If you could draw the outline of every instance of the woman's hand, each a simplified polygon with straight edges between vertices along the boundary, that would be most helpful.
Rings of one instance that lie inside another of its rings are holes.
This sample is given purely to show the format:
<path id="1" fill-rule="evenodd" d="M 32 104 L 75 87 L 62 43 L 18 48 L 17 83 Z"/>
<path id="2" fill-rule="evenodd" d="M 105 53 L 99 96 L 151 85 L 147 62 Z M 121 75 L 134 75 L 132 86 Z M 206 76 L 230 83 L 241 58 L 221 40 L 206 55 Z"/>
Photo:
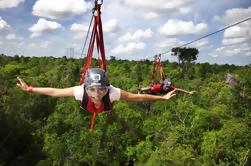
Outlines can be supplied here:
<path id="1" fill-rule="evenodd" d="M 17 78 L 19 82 L 19 83 L 16 84 L 18 87 L 24 91 L 27 91 L 29 86 L 26 84 L 24 80 L 19 77 L 17 77 Z"/>
<path id="2" fill-rule="evenodd" d="M 175 89 L 171 91 L 162 97 L 165 97 L 163 98 L 167 100 L 176 95 L 174 92 L 177 91 Z"/>
<path id="3" fill-rule="evenodd" d="M 197 92 L 195 91 L 190 91 L 189 94 L 191 95 L 193 95 Z"/>
<path id="4" fill-rule="evenodd" d="M 48 87 L 37 87 L 33 88 L 32 86 L 28 86 L 23 79 L 22 79 L 18 77 L 17 78 L 19 82 L 19 83 L 16 84 L 21 90 L 31 93 L 43 94 L 44 95 L 58 97 L 73 97 L 74 95 L 74 87 L 66 88 L 61 89 Z"/>

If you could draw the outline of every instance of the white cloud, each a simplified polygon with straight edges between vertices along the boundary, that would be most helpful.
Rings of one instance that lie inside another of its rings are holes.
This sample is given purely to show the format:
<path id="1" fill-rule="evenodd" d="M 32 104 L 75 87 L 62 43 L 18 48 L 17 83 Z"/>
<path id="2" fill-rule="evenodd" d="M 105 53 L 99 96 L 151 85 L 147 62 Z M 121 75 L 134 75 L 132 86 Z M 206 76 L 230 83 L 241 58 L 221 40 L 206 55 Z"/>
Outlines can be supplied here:
<path id="1" fill-rule="evenodd" d="M 180 20 L 173 20 L 171 19 L 160 28 L 159 29 L 159 33 L 169 36 L 176 35 L 180 35 L 195 34 L 199 34 L 206 31 L 208 28 L 207 24 L 203 23 L 201 23 L 194 25 L 195 24 L 191 21 L 188 22 Z"/>
<path id="2" fill-rule="evenodd" d="M 214 16 L 214 20 L 216 20 L 226 24 L 231 24 L 236 23 L 236 22 L 241 20 L 246 19 L 251 16 L 251 7 L 247 7 L 249 8 L 235 8 L 226 10 L 224 16 L 220 17 L 221 16 Z M 225 30 L 224 34 L 224 38 L 233 38 L 250 37 L 251 35 L 251 31 L 250 26 L 251 28 L 251 22 L 249 21 L 247 21 Z"/>
<path id="3" fill-rule="evenodd" d="M 117 29 L 118 27 L 118 23 L 116 22 L 119 22 L 115 19 L 112 19 L 110 20 L 105 23 L 104 22 L 103 28 L 104 32 L 114 33 Z"/>
<path id="4" fill-rule="evenodd" d="M 16 35 L 14 34 L 8 34 L 6 37 L 7 40 L 13 40 L 17 39 Z"/>
<path id="5" fill-rule="evenodd" d="M 50 21 L 46 21 L 48 20 L 42 19 L 40 18 L 37 23 L 33 25 L 33 26 L 29 28 L 29 31 L 33 32 L 32 33 L 31 38 L 38 37 L 43 33 L 56 31 L 57 30 L 61 28 L 62 28 L 62 26 L 56 22 Z"/>
<path id="6" fill-rule="evenodd" d="M 149 12 L 145 14 L 144 17 L 145 19 L 149 20 L 158 18 L 160 16 L 155 12 Z"/>
<path id="7" fill-rule="evenodd" d="M 222 44 L 225 45 L 230 45 L 243 43 L 247 41 L 248 39 L 245 37 L 241 37 L 237 38 L 228 38 L 230 39 L 227 38 L 223 39 Z"/>
<path id="8" fill-rule="evenodd" d="M 80 24 L 74 23 L 73 25 L 72 23 L 70 30 L 78 32 L 87 32 L 88 30 L 88 26 Z"/>
<path id="9" fill-rule="evenodd" d="M 70 30 L 75 32 L 76 33 L 73 38 L 76 39 L 83 39 L 87 33 L 89 26 L 81 24 L 74 23 L 73 25 L 72 23 Z"/>
<path id="10" fill-rule="evenodd" d="M 200 40 L 190 45 L 190 47 L 194 47 L 197 48 L 202 47 L 208 44 L 209 43 L 208 40 L 204 39 L 205 40 Z"/>
<path id="11" fill-rule="evenodd" d="M 226 56 L 233 56 L 238 54 L 241 55 L 247 55 L 249 54 L 251 50 L 250 46 L 251 38 L 251 21 L 247 21 L 242 23 L 235 26 L 229 28 L 224 31 L 223 39 L 222 42 L 223 46 L 216 50 L 215 52 L 218 53 L 217 55 L 221 53 L 220 50 Z M 232 24 L 237 22 L 238 21 L 248 18 L 248 16 L 251 16 L 251 7 L 247 7 L 249 8 L 235 8 L 226 10 L 224 15 L 222 16 L 216 16 L 215 15 L 214 20 L 221 22 L 225 24 Z"/>
<path id="12" fill-rule="evenodd" d="M 225 30 L 224 34 L 224 38 L 235 38 L 246 37 L 250 37 L 251 35 L 251 23 L 246 23 L 246 25 L 235 26 Z"/>
<path id="13" fill-rule="evenodd" d="M 0 17 L 0 31 L 7 30 L 11 27 L 10 26 L 5 20 L 4 21 L 0 15 Z"/>
<path id="14" fill-rule="evenodd" d="M 28 47 L 32 49 L 48 49 L 51 43 L 50 41 L 45 41 L 36 43 L 34 42 L 29 44 Z"/>
<path id="15" fill-rule="evenodd" d="M 158 42 L 154 45 L 157 51 L 160 52 L 164 52 L 171 51 L 172 48 L 177 47 L 178 47 L 185 44 L 187 42 L 183 41 L 182 41 L 176 38 L 168 38 L 163 40 L 163 39 L 159 42 Z M 206 40 L 201 40 L 199 41 L 198 41 L 190 45 L 189 46 L 189 47 L 193 47 L 198 48 L 202 47 L 208 44 L 208 41 Z"/>
<path id="16" fill-rule="evenodd" d="M 179 9 L 180 13 L 185 14 L 189 13 L 192 9 L 189 7 L 182 7 L 180 8 Z"/>
<path id="17" fill-rule="evenodd" d="M 251 56 L 251 50 L 248 52 L 246 52 L 246 56 Z"/>
<path id="18" fill-rule="evenodd" d="M 132 34 L 131 33 L 127 33 L 123 36 L 119 38 L 119 41 L 122 42 L 135 41 L 135 40 L 137 41 L 144 38 L 148 38 L 152 37 L 153 33 L 151 29 L 147 29 L 144 31 L 140 29 L 138 30 Z"/>
<path id="19" fill-rule="evenodd" d="M 146 44 L 142 42 L 131 42 L 126 45 L 122 45 L 122 44 L 115 48 L 111 50 L 111 54 L 113 55 L 126 54 L 131 54 L 137 52 L 135 51 L 143 50 L 145 48 Z"/>
<path id="20" fill-rule="evenodd" d="M 225 56 L 232 56 L 236 54 L 240 54 L 241 53 L 241 49 L 237 48 L 233 49 L 230 50 L 225 48 L 224 46 L 222 49 L 217 49 L 216 52 L 219 51 L 220 54 L 224 55 L 225 53 Z"/>
<path id="21" fill-rule="evenodd" d="M 170 47 L 176 47 L 180 45 L 184 44 L 184 42 L 180 41 L 176 38 L 169 38 L 164 40 L 163 40 L 159 42 L 156 44 L 155 45 L 156 48 L 160 48 L 171 49 Z"/>
<path id="22" fill-rule="evenodd" d="M 218 15 L 215 15 L 212 20 L 217 22 L 221 22 L 221 17 L 217 16 Z"/>
<path id="23" fill-rule="evenodd" d="M 2 9 L 16 7 L 21 3 L 25 1 L 23 0 L 0 0 L 0 9 Z"/>
<path id="24" fill-rule="evenodd" d="M 251 16 L 251 7 L 247 7 L 249 8 L 235 8 L 229 9 L 225 11 L 225 15 L 221 17 L 219 16 L 215 16 L 215 18 L 219 18 L 217 19 L 225 23 L 233 23 L 239 21 L 243 19 L 245 19 Z"/>
<path id="25" fill-rule="evenodd" d="M 175 8 L 184 7 L 182 6 L 188 5 L 192 1 L 190 0 L 157 0 L 125 0 L 125 4 L 132 7 L 139 8 L 143 8 L 153 10 L 164 10 L 168 9 L 173 10 Z"/>
<path id="26" fill-rule="evenodd" d="M 59 0 L 38 0 L 33 7 L 33 12 L 32 10 L 33 15 L 50 18 L 51 19 L 63 19 L 72 17 L 76 15 L 79 15 L 85 12 L 92 7 L 91 3 L 84 0 L 63 0 L 65 1 Z"/>
<path id="27" fill-rule="evenodd" d="M 223 46 L 218 48 L 212 53 L 213 57 L 217 57 L 222 56 L 220 57 L 229 56 L 250 56 L 251 48 L 249 44 L 243 43 L 245 44 L 239 44 L 238 46 L 236 45 L 231 45 Z"/>

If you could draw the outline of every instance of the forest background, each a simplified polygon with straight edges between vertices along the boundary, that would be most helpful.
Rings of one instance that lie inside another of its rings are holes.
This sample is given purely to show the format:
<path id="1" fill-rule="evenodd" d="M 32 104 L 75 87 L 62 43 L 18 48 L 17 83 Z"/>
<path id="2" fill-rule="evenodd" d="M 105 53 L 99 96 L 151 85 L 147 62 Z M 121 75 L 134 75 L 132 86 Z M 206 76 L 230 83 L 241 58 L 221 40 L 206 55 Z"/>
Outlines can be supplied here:
<path id="1" fill-rule="evenodd" d="M 83 59 L 44 57 L 8 56 L 1 54 L 0 59 L 0 165 L 18 165 L 22 166 L 33 165 L 43 166 L 62 165 L 173 165 L 251 165 L 251 69 L 250 65 L 243 66 L 208 64 L 210 63 L 194 64 L 185 69 L 175 62 L 163 61 L 164 71 L 176 86 L 184 89 L 197 91 L 196 95 L 192 96 L 185 94 L 178 93 L 177 96 L 167 101 L 136 103 L 124 102 L 120 101 L 115 103 L 112 115 L 107 121 L 106 114 L 100 114 L 96 119 L 94 132 L 87 131 L 90 125 L 92 114 L 86 112 L 82 113 L 79 107 L 79 102 L 72 98 L 58 98 L 26 93 L 16 87 L 18 75 L 33 86 L 64 88 L 78 85 L 83 64 Z M 107 63 L 110 83 L 114 86 L 132 92 L 136 93 L 137 88 L 148 86 L 151 80 L 152 62 L 148 60 L 140 61 L 118 60 L 113 56 Z M 229 74 L 233 77 L 231 82 L 226 81 Z M 93 59 L 93 66 L 97 66 L 97 61 Z"/>

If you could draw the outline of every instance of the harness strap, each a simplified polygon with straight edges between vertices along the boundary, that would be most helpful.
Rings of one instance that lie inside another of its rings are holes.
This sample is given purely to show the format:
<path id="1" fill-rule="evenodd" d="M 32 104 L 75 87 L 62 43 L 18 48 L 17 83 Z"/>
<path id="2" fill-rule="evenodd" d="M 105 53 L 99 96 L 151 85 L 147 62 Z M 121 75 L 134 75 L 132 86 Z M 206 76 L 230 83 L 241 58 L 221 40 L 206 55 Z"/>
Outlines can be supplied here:
<path id="1" fill-rule="evenodd" d="M 84 110 L 87 110 L 88 100 L 88 95 L 86 91 L 86 87 L 84 85 L 84 95 L 83 96 L 81 105 Z"/>
<path id="2" fill-rule="evenodd" d="M 156 64 L 157 63 L 153 62 L 153 68 L 152 79 L 152 83 L 155 83 L 156 81 Z"/>
<path id="3" fill-rule="evenodd" d="M 101 54 L 102 62 L 103 63 L 98 66 L 100 67 L 106 71 L 106 62 L 104 44 L 103 35 L 103 31 L 101 17 L 101 6 L 102 4 L 95 3 L 95 7 L 94 9 L 96 13 L 94 15 L 94 23 L 91 36 L 90 39 L 87 55 L 87 58 L 86 58 L 84 67 L 82 69 L 82 73 L 80 81 L 80 85 L 81 84 L 84 82 L 84 78 L 85 74 L 89 69 L 91 65 L 95 41 L 96 40 L 97 49 Z"/>
<path id="4" fill-rule="evenodd" d="M 105 50 L 104 44 L 103 33 L 102 23 L 101 16 L 101 12 L 100 7 L 101 9 L 101 4 L 100 4 L 96 7 L 98 7 L 98 11 L 97 9 L 98 14 L 97 19 L 99 24 L 98 25 L 99 39 L 100 39 L 99 43 L 101 55 L 102 61 L 102 67 L 106 72 L 106 65 Z"/>
<path id="5" fill-rule="evenodd" d="M 153 69 L 152 78 L 152 82 L 155 83 L 156 81 L 156 76 L 158 70 L 160 74 L 160 80 L 163 81 L 165 80 L 165 75 L 163 70 L 163 66 L 160 59 L 161 57 L 161 55 L 155 55 L 155 58 L 153 64 Z"/>
<path id="6" fill-rule="evenodd" d="M 160 69 L 159 67 L 160 73 L 160 78 L 162 82 L 165 80 L 165 75 L 163 70 L 163 66 L 160 62 Z"/>
<path id="7" fill-rule="evenodd" d="M 92 131 L 94 126 L 95 119 L 97 114 L 97 112 L 94 112 L 92 118 L 91 126 L 90 127 L 89 131 Z"/>
<path id="8" fill-rule="evenodd" d="M 110 112 L 112 108 L 112 106 L 110 100 L 109 93 L 109 89 L 107 93 L 105 96 L 104 96 L 102 100 L 104 104 L 104 112 Z"/>
<path id="9" fill-rule="evenodd" d="M 90 38 L 89 45 L 84 67 L 82 69 L 82 73 L 80 81 L 80 84 L 83 84 L 84 82 L 86 72 L 88 71 L 91 65 L 92 58 L 94 49 L 95 41 L 96 39 L 96 44 L 98 55 L 101 54 L 102 64 L 100 62 L 99 55 L 98 58 L 98 66 L 106 71 L 106 64 L 105 51 L 103 35 L 103 31 L 101 17 L 101 7 L 102 3 L 100 4 L 99 5 L 97 0 L 95 2 L 95 6 L 93 10 L 93 14 L 94 22 L 92 30 L 92 33 Z M 105 112 L 109 112 L 112 108 L 112 105 L 110 101 L 109 94 L 109 90 L 108 93 L 103 97 L 102 101 L 104 104 L 104 108 L 103 108 Z M 84 94 L 82 99 L 81 106 L 84 110 L 88 110 L 88 101 L 90 100 L 88 97 L 85 87 L 84 88 Z M 92 117 L 92 121 L 90 129 L 91 131 L 93 128 L 94 124 L 97 113 L 98 112 L 94 112 Z"/>

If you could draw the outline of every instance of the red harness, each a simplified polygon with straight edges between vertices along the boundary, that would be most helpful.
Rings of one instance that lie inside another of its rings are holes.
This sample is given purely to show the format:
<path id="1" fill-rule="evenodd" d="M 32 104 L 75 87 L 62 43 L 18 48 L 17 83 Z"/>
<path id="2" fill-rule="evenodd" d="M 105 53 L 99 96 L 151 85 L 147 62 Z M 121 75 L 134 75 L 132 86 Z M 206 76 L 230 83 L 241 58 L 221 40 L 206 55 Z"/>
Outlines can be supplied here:
<path id="1" fill-rule="evenodd" d="M 169 88 L 167 89 L 163 89 L 163 85 L 161 84 L 155 84 L 151 86 L 151 90 L 153 94 L 164 94 L 173 90 L 177 87 L 174 86 L 167 87 Z"/>
<path id="2" fill-rule="evenodd" d="M 161 93 L 162 89 L 162 85 L 160 84 L 155 84 L 151 87 L 151 91 L 155 93 L 156 94 Z"/>
<path id="3" fill-rule="evenodd" d="M 100 62 L 100 57 L 98 57 L 98 66 L 106 71 L 106 63 L 105 52 L 103 36 L 103 31 L 101 17 L 101 5 L 103 4 L 99 4 L 98 1 L 95 1 L 95 5 L 93 13 L 94 21 L 93 27 L 90 39 L 87 55 L 85 62 L 85 66 L 82 69 L 82 75 L 80 81 L 80 85 L 84 83 L 85 74 L 89 69 L 90 68 L 92 59 L 95 42 L 96 42 L 97 51 L 101 54 L 102 65 Z M 108 97 L 103 97 L 102 101 L 104 102 L 102 104 L 97 110 L 91 100 L 86 93 L 83 95 L 83 99 L 81 103 L 81 106 L 83 109 L 93 113 L 92 121 L 90 130 L 92 130 L 94 125 L 95 118 L 97 113 L 109 111 L 112 109 L 112 105 L 109 99 L 109 91 L 107 94 Z"/>
<path id="4" fill-rule="evenodd" d="M 98 107 L 100 108 L 96 108 L 94 104 L 91 100 L 92 99 L 88 98 L 87 106 L 87 110 L 90 112 L 94 113 L 94 112 L 98 113 L 110 111 L 112 109 L 112 105 L 110 101 L 109 106 L 109 110 L 105 110 L 104 106 L 104 102 L 102 102 L 100 106 Z"/>
<path id="5" fill-rule="evenodd" d="M 152 82 L 155 83 L 156 83 L 157 71 L 159 71 L 160 76 L 159 76 L 161 81 L 164 81 L 165 77 L 164 71 L 163 70 L 163 66 L 161 62 L 161 55 L 159 54 L 160 55 L 155 55 L 155 59 L 153 63 L 153 67 L 152 78 Z"/>
<path id="6" fill-rule="evenodd" d="M 110 112 L 108 111 L 112 110 L 112 105 L 110 102 L 109 105 L 110 110 L 105 110 L 105 105 L 103 101 L 98 109 L 97 109 L 94 104 L 91 100 L 92 99 L 88 98 L 87 107 L 87 109 L 88 111 L 93 113 L 91 125 L 90 129 L 92 132 L 92 130 L 94 126 L 94 122 L 97 114 L 103 112 Z"/>

